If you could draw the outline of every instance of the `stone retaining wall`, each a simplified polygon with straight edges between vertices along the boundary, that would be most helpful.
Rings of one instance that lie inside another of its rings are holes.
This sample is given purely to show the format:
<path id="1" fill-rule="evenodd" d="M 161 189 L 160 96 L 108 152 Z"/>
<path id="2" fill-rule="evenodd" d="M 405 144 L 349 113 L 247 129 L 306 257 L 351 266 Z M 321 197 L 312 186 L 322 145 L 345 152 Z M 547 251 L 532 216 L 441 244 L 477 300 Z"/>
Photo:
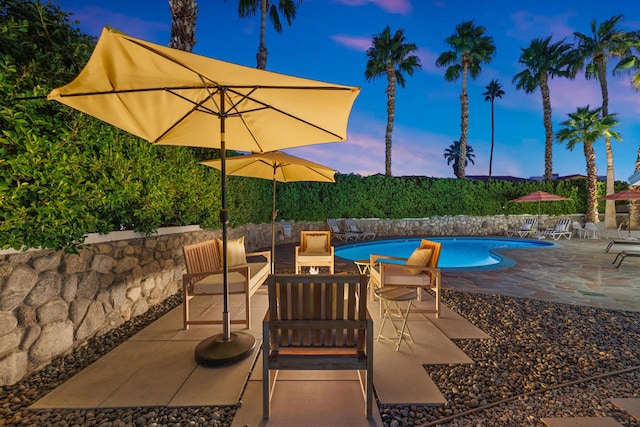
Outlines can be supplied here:
<path id="1" fill-rule="evenodd" d="M 88 245 L 76 255 L 52 250 L 0 251 L 0 386 L 14 384 L 25 376 L 47 364 L 54 358 L 69 352 L 92 337 L 104 333 L 141 314 L 181 289 L 181 278 L 185 268 L 181 246 L 221 236 L 219 230 L 206 231 L 193 226 L 159 230 L 158 235 L 146 236 L 131 232 L 116 232 L 106 236 L 92 234 L 87 240 Z M 503 234 L 505 229 L 521 226 L 524 216 L 501 216 L 486 217 L 450 216 L 419 219 L 382 220 L 378 219 L 356 219 L 356 223 L 361 229 L 375 231 L 378 236 L 481 235 Z M 247 251 L 269 248 L 271 244 L 271 224 L 249 225 L 229 230 L 229 238 L 235 238 L 244 235 Z M 325 222 L 277 222 L 276 227 L 276 244 L 297 242 L 301 230 L 327 229 Z M 553 226 L 557 218 L 541 216 L 541 226 Z"/>

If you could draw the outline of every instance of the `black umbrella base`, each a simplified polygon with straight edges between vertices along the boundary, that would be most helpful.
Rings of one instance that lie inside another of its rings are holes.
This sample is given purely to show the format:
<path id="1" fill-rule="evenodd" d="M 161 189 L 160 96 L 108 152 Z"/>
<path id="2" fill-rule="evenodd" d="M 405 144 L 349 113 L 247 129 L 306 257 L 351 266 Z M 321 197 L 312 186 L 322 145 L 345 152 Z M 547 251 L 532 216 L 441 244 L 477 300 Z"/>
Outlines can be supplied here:
<path id="1" fill-rule="evenodd" d="M 255 348 L 256 340 L 254 336 L 250 334 L 239 332 L 229 334 L 231 339 L 225 340 L 223 334 L 215 335 L 204 340 L 198 344 L 195 350 L 195 361 L 200 365 L 207 367 L 214 367 L 232 364 L 242 360 L 250 356 Z"/>

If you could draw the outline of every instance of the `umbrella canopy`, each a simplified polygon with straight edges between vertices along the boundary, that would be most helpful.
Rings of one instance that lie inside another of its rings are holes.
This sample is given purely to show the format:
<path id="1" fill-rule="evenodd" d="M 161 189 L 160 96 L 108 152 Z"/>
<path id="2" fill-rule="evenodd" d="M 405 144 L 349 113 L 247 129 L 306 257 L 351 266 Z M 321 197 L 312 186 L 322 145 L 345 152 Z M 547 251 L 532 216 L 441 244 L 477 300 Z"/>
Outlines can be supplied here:
<path id="1" fill-rule="evenodd" d="M 640 190 L 631 189 L 627 189 L 614 193 L 604 196 L 600 197 L 599 200 L 627 201 L 640 200 Z M 631 235 L 631 208 L 628 212 L 629 217 L 628 230 L 629 235 Z"/>
<path id="2" fill-rule="evenodd" d="M 635 200 L 640 200 L 640 190 L 630 189 L 626 189 L 628 190 L 624 190 L 604 196 L 600 197 L 599 200 L 624 200 L 628 201 Z"/>
<path id="3" fill-rule="evenodd" d="M 159 45 L 131 37 L 109 27 L 105 27 L 86 66 L 71 83 L 51 91 L 48 97 L 107 122 L 155 144 L 179 145 L 217 148 L 221 150 L 222 170 L 220 219 L 222 224 L 224 309 L 223 314 L 223 334 L 204 341 L 196 347 L 196 362 L 208 365 L 220 365 L 243 359 L 251 354 L 256 341 L 252 335 L 243 333 L 230 334 L 228 299 L 227 224 L 229 220 L 226 206 L 225 149 L 259 152 L 319 143 L 345 141 L 348 118 L 359 88 L 304 79 L 236 65 Z"/>
<path id="4" fill-rule="evenodd" d="M 271 272 L 274 273 L 275 255 L 275 220 L 277 216 L 276 203 L 276 182 L 312 181 L 319 182 L 335 182 L 334 176 L 336 171 L 316 163 L 278 151 L 230 157 L 226 159 L 226 173 L 230 176 L 242 176 L 273 180 L 272 203 L 272 261 Z M 222 170 L 222 159 L 214 159 L 201 162 L 202 164 Z"/>
<path id="5" fill-rule="evenodd" d="M 232 150 L 262 152 L 319 143 L 345 141 L 348 116 L 360 88 L 309 80 L 237 65 L 155 44 L 128 36 L 106 26 L 87 65 L 71 83 L 50 92 L 48 99 L 55 100 L 103 120 L 153 143 L 162 144 L 221 148 L 222 142 L 221 121 L 226 122 L 224 131 L 230 137 L 225 142 L 225 149 Z"/>
<path id="6" fill-rule="evenodd" d="M 541 191 L 536 191 L 526 195 L 509 201 L 514 202 L 538 202 L 538 219 L 537 223 L 539 226 L 540 208 L 540 202 L 547 201 L 562 201 L 571 200 L 573 199 Z"/>

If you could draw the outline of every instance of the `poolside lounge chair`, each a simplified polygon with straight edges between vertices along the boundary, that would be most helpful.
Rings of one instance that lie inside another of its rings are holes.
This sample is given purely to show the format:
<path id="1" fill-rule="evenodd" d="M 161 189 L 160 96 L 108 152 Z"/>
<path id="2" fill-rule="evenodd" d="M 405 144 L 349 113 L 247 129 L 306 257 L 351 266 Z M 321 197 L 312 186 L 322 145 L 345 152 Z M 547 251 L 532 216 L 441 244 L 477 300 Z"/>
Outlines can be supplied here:
<path id="1" fill-rule="evenodd" d="M 571 220 L 567 218 L 563 218 L 558 220 L 553 228 L 548 228 L 544 230 L 537 233 L 535 237 L 542 238 L 550 237 L 556 240 L 565 237 L 566 239 L 570 239 L 572 235 L 572 231 L 570 230 Z"/>
<path id="2" fill-rule="evenodd" d="M 608 243 L 607 248 L 606 246 L 605 252 L 609 252 L 611 248 L 614 244 L 619 244 L 638 245 L 640 248 L 640 242 L 637 238 L 631 237 L 630 238 L 616 239 L 615 239 Z"/>
<path id="3" fill-rule="evenodd" d="M 353 233 L 360 237 L 363 240 L 369 239 L 373 240 L 377 233 L 370 231 L 364 231 L 359 229 L 356 224 L 353 218 L 349 218 L 344 221 L 346 227 L 345 231 Z"/>
<path id="4" fill-rule="evenodd" d="M 437 266 L 442 244 L 423 239 L 420 245 L 409 258 L 370 254 L 370 284 L 373 289 L 380 289 L 386 287 L 400 286 L 418 288 L 418 301 L 421 301 L 422 289 L 432 289 L 435 293 L 435 310 L 419 310 L 413 312 L 435 312 L 439 318 L 440 310 L 441 271 Z M 404 264 L 397 263 L 404 260 Z"/>
<path id="5" fill-rule="evenodd" d="M 620 267 L 621 264 L 623 260 L 627 257 L 640 257 L 640 251 L 621 251 L 621 252 L 617 254 L 612 264 L 614 264 L 617 262 L 616 268 Z"/>
<path id="6" fill-rule="evenodd" d="M 508 230 L 506 231 L 506 235 L 510 237 L 517 235 L 520 237 L 525 237 L 535 232 L 537 224 L 537 218 L 527 218 L 524 222 L 520 228 Z"/>
<path id="7" fill-rule="evenodd" d="M 295 247 L 295 273 L 300 275 L 301 267 L 328 267 L 330 274 L 334 274 L 334 247 L 330 243 L 331 235 L 330 231 L 301 231 L 300 244 Z"/>
<path id="8" fill-rule="evenodd" d="M 329 227 L 331 234 L 332 238 L 335 238 L 342 241 L 357 240 L 359 236 L 355 233 L 349 232 L 342 230 L 338 224 L 336 219 L 327 219 L 326 221 Z"/>

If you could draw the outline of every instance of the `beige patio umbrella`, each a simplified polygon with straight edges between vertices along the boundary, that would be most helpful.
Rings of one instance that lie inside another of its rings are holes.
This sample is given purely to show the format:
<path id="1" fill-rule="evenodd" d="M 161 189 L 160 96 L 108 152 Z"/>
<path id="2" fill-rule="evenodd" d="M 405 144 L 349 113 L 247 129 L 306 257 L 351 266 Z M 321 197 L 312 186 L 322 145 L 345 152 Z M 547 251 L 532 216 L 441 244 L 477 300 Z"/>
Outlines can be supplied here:
<path id="1" fill-rule="evenodd" d="M 314 181 L 319 182 L 335 182 L 334 176 L 337 171 L 316 163 L 278 151 L 253 154 L 230 157 L 226 159 L 226 173 L 230 176 L 242 176 L 273 180 L 272 201 L 272 231 L 271 272 L 274 273 L 275 257 L 275 221 L 277 216 L 276 203 L 276 182 Z M 211 159 L 200 163 L 218 169 L 222 169 L 222 159 Z"/>
<path id="2" fill-rule="evenodd" d="M 72 82 L 51 92 L 48 97 L 105 121 L 155 144 L 196 146 L 220 149 L 222 166 L 221 203 L 220 219 L 222 224 L 224 287 L 223 333 L 209 338 L 196 347 L 196 361 L 208 367 L 235 362 L 251 355 L 256 340 L 252 335 L 239 332 L 231 334 L 228 301 L 227 228 L 225 149 L 259 152 L 319 143 L 345 141 L 348 118 L 360 88 L 316 81 L 245 67 L 159 45 L 131 37 L 109 27 L 105 27 L 86 66 Z"/>
<path id="3" fill-rule="evenodd" d="M 547 201 L 565 201 L 573 199 L 562 196 L 557 195 L 542 191 L 535 191 L 535 192 L 525 195 L 515 199 L 509 200 L 512 202 L 537 202 L 538 206 L 538 212 L 537 227 L 539 226 L 540 210 L 540 202 Z"/>

